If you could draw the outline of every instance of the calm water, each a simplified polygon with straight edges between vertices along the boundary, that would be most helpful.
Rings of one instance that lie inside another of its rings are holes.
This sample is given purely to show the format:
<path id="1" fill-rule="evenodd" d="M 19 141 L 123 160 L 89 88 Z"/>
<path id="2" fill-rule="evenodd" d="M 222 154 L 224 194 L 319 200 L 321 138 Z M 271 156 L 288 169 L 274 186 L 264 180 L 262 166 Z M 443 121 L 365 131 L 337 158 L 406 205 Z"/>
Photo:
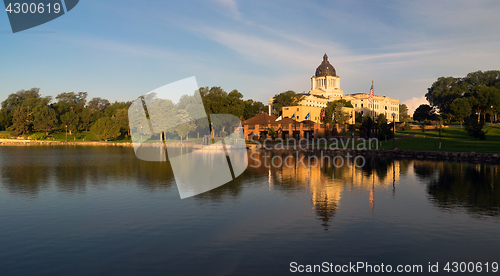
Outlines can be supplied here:
<path id="1" fill-rule="evenodd" d="M 313 265 L 328 262 L 341 265 L 353 262 L 423 265 L 426 274 L 428 262 L 440 262 L 440 272 L 445 262 L 500 262 L 500 167 L 438 162 L 378 160 L 368 160 L 363 169 L 329 166 L 310 168 L 301 164 L 266 169 L 263 161 L 272 157 L 257 156 L 259 161 L 249 160 L 251 167 L 233 182 L 204 194 L 181 200 L 168 163 L 139 161 L 130 148 L 70 147 L 0 147 L 0 275 L 289 275 L 291 262 Z"/>

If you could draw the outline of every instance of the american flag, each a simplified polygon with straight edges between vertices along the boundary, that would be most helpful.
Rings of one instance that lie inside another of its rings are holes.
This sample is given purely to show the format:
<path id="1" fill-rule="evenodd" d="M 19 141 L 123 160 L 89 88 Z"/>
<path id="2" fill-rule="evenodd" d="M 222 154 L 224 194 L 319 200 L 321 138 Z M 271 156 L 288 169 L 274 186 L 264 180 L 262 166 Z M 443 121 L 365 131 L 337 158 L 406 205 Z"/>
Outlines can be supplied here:
<path id="1" fill-rule="evenodd" d="M 374 96 L 373 91 L 373 80 L 372 83 L 368 99 L 369 103 L 372 104 L 373 102 L 373 94 Z"/>

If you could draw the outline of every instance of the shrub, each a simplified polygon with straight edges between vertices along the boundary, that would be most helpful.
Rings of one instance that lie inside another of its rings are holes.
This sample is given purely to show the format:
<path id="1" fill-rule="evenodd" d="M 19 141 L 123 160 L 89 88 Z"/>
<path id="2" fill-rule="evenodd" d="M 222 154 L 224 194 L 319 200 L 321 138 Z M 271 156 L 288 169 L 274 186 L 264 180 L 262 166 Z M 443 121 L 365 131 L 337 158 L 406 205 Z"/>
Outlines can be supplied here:
<path id="1" fill-rule="evenodd" d="M 468 135 L 474 138 L 481 140 L 485 140 L 485 135 L 486 133 L 481 129 L 485 126 L 483 121 L 478 121 L 478 117 L 479 116 L 475 115 L 469 118 L 466 123 L 465 130 Z"/>
<path id="2" fill-rule="evenodd" d="M 110 140 L 117 138 L 120 134 L 120 127 L 116 122 L 116 121 L 109 117 L 101 117 L 91 128 L 91 130 L 99 139 L 107 141 Z"/>
<path id="3" fill-rule="evenodd" d="M 403 127 L 403 130 L 406 131 L 411 131 L 412 129 L 412 128 L 409 123 L 405 123 Z"/>
<path id="4" fill-rule="evenodd" d="M 41 132 L 37 133 L 35 133 L 29 136 L 28 138 L 31 140 L 41 140 L 46 138 L 46 134 Z"/>

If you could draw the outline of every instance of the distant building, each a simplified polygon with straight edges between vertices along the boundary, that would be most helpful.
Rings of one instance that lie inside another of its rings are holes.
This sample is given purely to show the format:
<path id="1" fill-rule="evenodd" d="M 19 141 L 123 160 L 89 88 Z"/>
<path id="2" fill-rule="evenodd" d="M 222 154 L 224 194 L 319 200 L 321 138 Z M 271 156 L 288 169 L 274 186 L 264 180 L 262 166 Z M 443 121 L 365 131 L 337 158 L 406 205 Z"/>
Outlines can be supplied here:
<path id="1" fill-rule="evenodd" d="M 324 54 L 322 63 L 317 68 L 314 76 L 311 77 L 311 89 L 308 93 L 304 93 L 304 99 L 299 103 L 299 107 L 316 107 L 321 109 L 326 107 L 328 103 L 337 100 L 343 99 L 352 103 L 354 111 L 363 115 L 370 114 L 375 118 L 380 114 L 384 114 L 388 121 L 392 121 L 392 114 L 395 113 L 395 121 L 399 122 L 399 100 L 393 99 L 386 96 L 374 96 L 372 105 L 368 102 L 369 94 L 359 93 L 344 95 L 344 93 L 340 88 L 340 78 L 336 73 L 335 69 L 328 60 L 328 56 Z M 269 105 L 269 110 L 271 114 L 273 110 L 273 104 L 274 98 L 270 98 Z M 301 112 L 299 120 L 302 118 L 304 112 L 309 109 L 304 108 Z M 311 120 L 316 121 L 314 116 Z M 318 112 L 314 111 L 315 115 Z"/>
<path id="2" fill-rule="evenodd" d="M 321 116 L 323 109 L 322 107 L 310 106 L 304 105 L 306 106 L 302 106 L 288 106 L 282 108 L 282 118 L 293 118 L 298 121 L 305 120 L 310 120 L 316 123 L 322 123 Z M 346 107 L 341 108 L 345 113 L 349 114 L 349 119 L 347 123 L 350 124 L 355 124 L 355 113 L 354 108 Z"/>

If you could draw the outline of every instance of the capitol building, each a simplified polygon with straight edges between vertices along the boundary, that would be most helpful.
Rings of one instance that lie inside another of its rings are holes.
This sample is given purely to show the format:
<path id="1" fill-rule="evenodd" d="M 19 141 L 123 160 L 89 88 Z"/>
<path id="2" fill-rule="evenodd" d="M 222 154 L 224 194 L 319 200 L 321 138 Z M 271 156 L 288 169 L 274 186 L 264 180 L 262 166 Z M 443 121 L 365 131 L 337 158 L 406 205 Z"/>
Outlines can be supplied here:
<path id="1" fill-rule="evenodd" d="M 361 115 L 370 114 L 375 118 L 380 114 L 384 114 L 388 121 L 393 121 L 392 114 L 395 114 L 395 121 L 399 122 L 399 100 L 390 98 L 386 96 L 373 96 L 373 102 L 369 103 L 369 93 L 355 93 L 345 95 L 340 88 L 340 79 L 335 69 L 328 60 L 328 56 L 325 54 L 321 63 L 316 69 L 315 73 L 311 78 L 311 89 L 308 93 L 304 93 L 304 98 L 298 104 L 298 106 L 283 108 L 283 118 L 291 117 L 292 109 L 294 114 L 304 114 L 310 113 L 310 120 L 319 123 L 321 110 L 327 106 L 328 102 L 343 99 L 351 103 L 354 108 L 353 112 L 348 110 L 345 112 L 360 113 Z M 274 110 L 273 105 L 274 97 L 269 100 L 269 111 L 270 115 Z M 298 121 L 305 118 L 295 117 Z M 354 120 L 353 114 L 350 114 L 352 119 L 352 124 Z"/>

